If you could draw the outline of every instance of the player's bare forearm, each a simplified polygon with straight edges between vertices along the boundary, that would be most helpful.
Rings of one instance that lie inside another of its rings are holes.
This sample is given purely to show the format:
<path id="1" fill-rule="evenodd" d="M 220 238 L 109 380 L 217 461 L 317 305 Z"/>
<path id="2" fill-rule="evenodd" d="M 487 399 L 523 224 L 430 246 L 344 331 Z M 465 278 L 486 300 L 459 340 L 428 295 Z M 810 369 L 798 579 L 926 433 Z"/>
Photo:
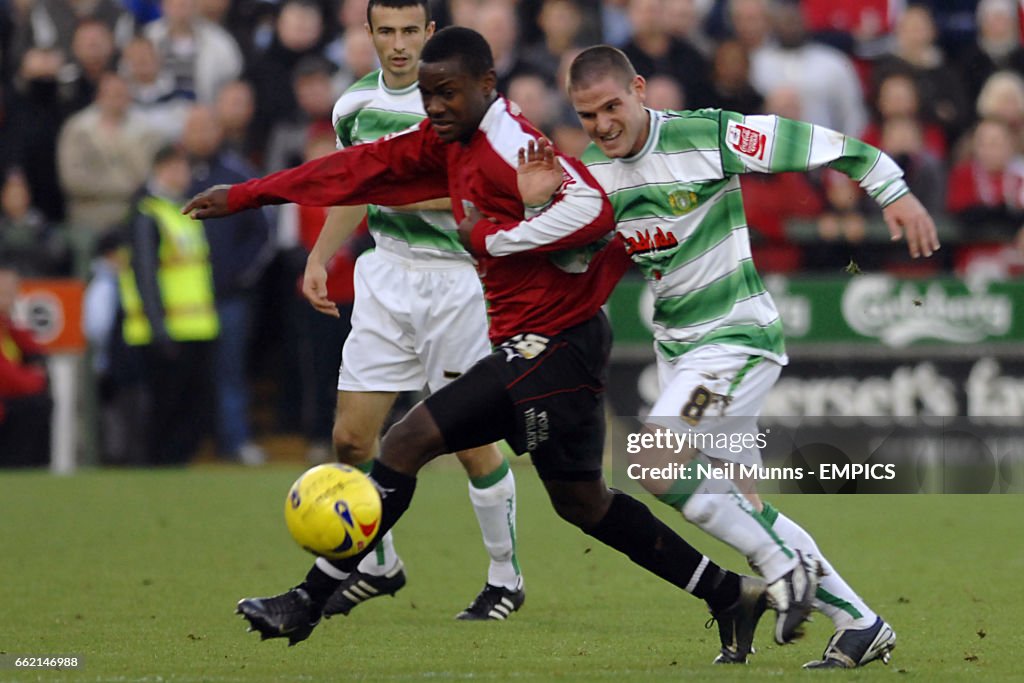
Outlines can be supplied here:
<path id="1" fill-rule="evenodd" d="M 339 206 L 329 208 L 323 227 L 309 256 L 309 260 L 325 265 L 356 230 L 366 215 L 366 204 L 356 206 Z"/>

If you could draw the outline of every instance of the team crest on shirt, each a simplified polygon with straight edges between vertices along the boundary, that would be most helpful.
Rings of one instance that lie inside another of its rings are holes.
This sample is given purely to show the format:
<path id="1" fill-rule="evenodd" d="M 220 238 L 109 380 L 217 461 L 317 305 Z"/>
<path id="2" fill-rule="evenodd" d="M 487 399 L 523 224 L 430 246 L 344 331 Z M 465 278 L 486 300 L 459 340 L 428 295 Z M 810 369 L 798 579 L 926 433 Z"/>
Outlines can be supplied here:
<path id="1" fill-rule="evenodd" d="M 682 189 L 671 192 L 668 196 L 668 203 L 674 215 L 683 215 L 689 213 L 697 207 L 698 203 L 698 199 L 697 195 L 694 191 Z"/>
<path id="2" fill-rule="evenodd" d="M 737 153 L 755 158 L 763 161 L 767 140 L 767 135 L 749 127 L 730 121 L 727 128 L 726 137 L 727 144 Z"/>

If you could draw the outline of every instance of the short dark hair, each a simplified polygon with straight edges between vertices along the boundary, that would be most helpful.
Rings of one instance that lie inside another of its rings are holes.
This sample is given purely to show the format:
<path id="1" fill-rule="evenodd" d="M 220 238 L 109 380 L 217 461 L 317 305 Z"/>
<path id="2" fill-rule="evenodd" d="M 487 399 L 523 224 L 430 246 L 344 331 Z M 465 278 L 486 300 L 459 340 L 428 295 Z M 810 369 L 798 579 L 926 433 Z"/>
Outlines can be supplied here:
<path id="1" fill-rule="evenodd" d="M 570 67 L 566 86 L 568 90 L 578 89 L 607 76 L 612 76 L 621 78 L 623 85 L 628 87 L 637 74 L 634 67 L 625 53 L 614 47 L 607 45 L 597 45 L 583 50 L 573 61 Z"/>
<path id="2" fill-rule="evenodd" d="M 433 63 L 458 58 L 463 66 L 473 77 L 480 78 L 494 68 L 493 56 L 489 45 L 482 35 L 471 29 L 459 26 L 451 26 L 438 31 L 426 44 L 421 55 L 421 63 Z"/>
<path id="3" fill-rule="evenodd" d="M 153 158 L 152 165 L 154 169 L 167 163 L 172 161 L 183 160 L 187 161 L 188 157 L 183 147 L 175 143 L 170 143 L 162 146 L 158 149 Z"/>
<path id="4" fill-rule="evenodd" d="M 385 7 L 397 9 L 414 6 L 419 6 L 423 8 L 425 19 L 425 25 L 429 24 L 431 20 L 431 12 L 428 0 L 369 0 L 366 12 L 367 23 L 372 29 L 371 10 L 375 7 Z"/>

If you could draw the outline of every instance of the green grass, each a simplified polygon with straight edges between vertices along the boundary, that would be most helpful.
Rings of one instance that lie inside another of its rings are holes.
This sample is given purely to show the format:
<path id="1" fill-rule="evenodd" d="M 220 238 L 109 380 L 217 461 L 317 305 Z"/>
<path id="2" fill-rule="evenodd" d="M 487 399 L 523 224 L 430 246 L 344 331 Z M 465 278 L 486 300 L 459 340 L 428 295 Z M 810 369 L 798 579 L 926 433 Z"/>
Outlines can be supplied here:
<path id="1" fill-rule="evenodd" d="M 398 528 L 398 544 L 411 580 L 396 598 L 378 600 L 319 626 L 311 639 L 291 649 L 279 640 L 261 643 L 232 612 L 238 597 L 276 593 L 302 579 L 310 560 L 289 539 L 282 520 L 284 495 L 299 468 L 89 472 L 67 479 L 27 473 L 0 473 L 0 652 L 12 654 L 76 654 L 85 662 L 76 672 L 0 670 L 0 681 L 265 681 L 482 679 L 495 681 L 762 680 L 826 675 L 799 671 L 800 664 L 819 655 L 832 628 L 819 616 L 804 641 L 781 649 L 771 644 L 767 626 L 759 630 L 759 651 L 748 668 L 716 668 L 709 663 L 717 649 L 717 630 L 705 630 L 703 604 L 631 565 L 629 561 L 556 519 L 531 469 L 518 467 L 520 552 L 529 591 L 526 606 L 507 623 L 465 624 L 452 618 L 482 587 L 486 562 L 460 470 L 445 463 L 424 471 L 413 506 Z M 900 640 L 892 664 L 839 674 L 845 680 L 1021 680 L 1024 553 L 1024 497 L 1020 496 L 792 496 L 775 498 L 778 507 L 803 523 L 844 576 L 894 625 Z M 659 505 L 659 513 L 703 550 L 735 569 L 744 568 L 738 557 Z"/>

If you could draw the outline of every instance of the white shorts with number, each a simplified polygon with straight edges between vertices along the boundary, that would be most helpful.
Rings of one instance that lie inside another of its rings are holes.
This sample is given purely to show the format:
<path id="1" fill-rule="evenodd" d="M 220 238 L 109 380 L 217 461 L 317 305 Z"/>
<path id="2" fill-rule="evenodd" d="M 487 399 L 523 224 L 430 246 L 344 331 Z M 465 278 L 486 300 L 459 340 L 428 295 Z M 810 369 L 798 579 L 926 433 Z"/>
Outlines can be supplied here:
<path id="1" fill-rule="evenodd" d="M 480 281 L 473 265 L 464 261 L 433 259 L 412 260 L 378 249 L 361 256 L 355 264 L 355 294 L 351 330 L 343 349 L 337 389 L 345 391 L 417 391 L 426 386 L 434 392 L 449 383 L 491 352 L 487 334 L 487 316 Z"/>
<path id="2" fill-rule="evenodd" d="M 757 424 L 766 396 L 780 375 L 782 366 L 774 360 L 763 356 L 752 355 L 741 348 L 724 345 L 710 345 L 696 348 L 670 363 L 659 356 L 658 367 L 660 393 L 647 422 L 672 429 L 708 434 L 700 443 L 705 445 L 700 451 L 711 457 L 744 464 L 761 464 L 760 449 L 754 444 L 758 430 Z M 728 439 L 728 447 L 723 444 L 723 439 Z"/>

